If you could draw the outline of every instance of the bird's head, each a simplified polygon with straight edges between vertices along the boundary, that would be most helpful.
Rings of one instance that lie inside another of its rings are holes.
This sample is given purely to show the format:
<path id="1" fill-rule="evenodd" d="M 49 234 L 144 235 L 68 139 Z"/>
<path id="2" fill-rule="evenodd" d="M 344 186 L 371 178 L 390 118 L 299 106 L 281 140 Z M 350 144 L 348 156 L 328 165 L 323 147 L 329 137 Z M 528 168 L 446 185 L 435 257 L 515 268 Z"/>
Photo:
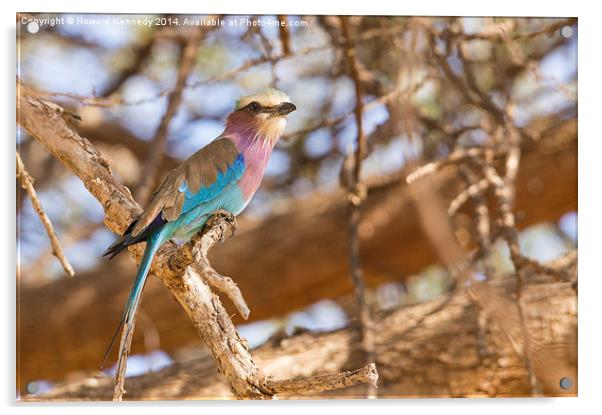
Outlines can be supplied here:
<path id="1" fill-rule="evenodd" d="M 228 116 L 226 123 L 226 130 L 245 131 L 254 138 L 265 140 L 273 145 L 282 135 L 286 126 L 286 116 L 291 112 L 296 110 L 296 106 L 290 102 L 290 98 L 283 92 L 272 88 L 269 88 L 260 92 L 242 97 L 236 102 L 235 111 Z"/>

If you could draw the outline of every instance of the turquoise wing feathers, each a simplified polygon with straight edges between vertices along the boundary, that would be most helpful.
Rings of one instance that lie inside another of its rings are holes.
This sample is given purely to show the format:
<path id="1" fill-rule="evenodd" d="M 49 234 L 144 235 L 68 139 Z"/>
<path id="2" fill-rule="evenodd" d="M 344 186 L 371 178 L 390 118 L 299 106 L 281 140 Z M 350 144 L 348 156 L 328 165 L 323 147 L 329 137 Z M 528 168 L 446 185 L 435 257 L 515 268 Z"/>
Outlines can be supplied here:
<path id="1" fill-rule="evenodd" d="M 199 205 L 207 202 L 216 198 L 230 186 L 238 181 L 242 176 L 245 170 L 244 159 L 242 155 L 238 155 L 234 162 L 229 166 L 225 172 L 219 171 L 215 180 L 211 185 L 201 188 L 195 192 L 191 191 L 186 180 L 182 181 L 178 189 L 179 192 L 184 194 L 184 200 L 180 214 L 184 214 L 190 211 Z"/>
<path id="2" fill-rule="evenodd" d="M 216 199 L 226 190 L 241 178 L 245 170 L 245 161 L 233 142 L 227 136 L 215 140 L 189 158 L 169 175 L 155 193 L 152 200 L 132 230 L 132 236 L 136 236 L 144 231 L 160 215 L 167 222 L 173 222 L 196 207 Z"/>

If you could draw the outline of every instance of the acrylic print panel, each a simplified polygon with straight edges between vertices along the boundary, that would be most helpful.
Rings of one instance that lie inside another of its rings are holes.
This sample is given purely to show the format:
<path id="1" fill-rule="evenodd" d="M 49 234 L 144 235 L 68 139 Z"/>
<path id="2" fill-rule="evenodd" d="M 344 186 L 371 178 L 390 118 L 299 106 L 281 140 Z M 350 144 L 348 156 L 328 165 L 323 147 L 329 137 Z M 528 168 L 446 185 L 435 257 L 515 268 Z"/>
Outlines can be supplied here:
<path id="1" fill-rule="evenodd" d="M 83 400 L 296 399 L 448 397 L 569 396 L 577 395 L 577 146 L 576 65 L 578 26 L 574 18 L 125 15 L 18 13 L 17 18 L 18 77 L 17 82 L 18 233 L 17 396 L 22 401 Z M 109 245 L 109 254 L 125 251 L 110 261 L 102 256 Z M 103 364 L 103 357 L 115 332 L 115 341 Z"/>

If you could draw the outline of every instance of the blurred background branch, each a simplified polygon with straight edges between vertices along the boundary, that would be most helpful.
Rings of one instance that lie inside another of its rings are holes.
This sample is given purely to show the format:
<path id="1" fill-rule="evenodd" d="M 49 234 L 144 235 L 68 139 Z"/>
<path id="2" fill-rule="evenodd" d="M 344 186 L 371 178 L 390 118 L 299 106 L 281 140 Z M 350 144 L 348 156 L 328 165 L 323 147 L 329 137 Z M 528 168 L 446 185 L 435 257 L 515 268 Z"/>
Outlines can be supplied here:
<path id="1" fill-rule="evenodd" d="M 349 144 L 346 159 L 342 165 L 340 175 L 342 183 L 346 188 L 349 205 L 349 249 L 349 259 L 358 319 L 361 336 L 362 351 L 365 355 L 366 364 L 374 364 L 375 358 L 374 338 L 369 306 L 367 302 L 366 287 L 360 258 L 359 245 L 359 231 L 362 201 L 366 198 L 366 189 L 360 178 L 362 161 L 367 156 L 367 145 L 363 127 L 364 105 L 362 88 L 354 44 L 349 26 L 349 17 L 340 17 L 341 30 L 343 35 L 347 67 L 354 85 L 355 97 L 355 106 L 354 110 L 356 131 L 355 149 Z M 371 398 L 376 397 L 376 383 L 368 383 L 366 397 Z"/>

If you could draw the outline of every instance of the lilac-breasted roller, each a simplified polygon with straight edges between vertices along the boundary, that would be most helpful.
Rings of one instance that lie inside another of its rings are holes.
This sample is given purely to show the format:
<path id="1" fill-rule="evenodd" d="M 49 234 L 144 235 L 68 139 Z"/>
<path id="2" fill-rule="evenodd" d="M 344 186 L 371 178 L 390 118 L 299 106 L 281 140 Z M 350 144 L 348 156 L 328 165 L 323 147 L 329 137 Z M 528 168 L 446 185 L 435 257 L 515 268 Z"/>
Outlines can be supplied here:
<path id="1" fill-rule="evenodd" d="M 121 238 L 107 249 L 103 256 L 113 257 L 130 245 L 146 241 L 146 246 L 120 325 L 125 324 L 128 331 L 132 329 L 136 310 L 155 254 L 163 243 L 174 237 L 187 240 L 202 229 L 206 222 L 216 210 L 224 210 L 238 216 L 248 204 L 260 185 L 269 157 L 277 140 L 282 136 L 286 123 L 286 115 L 297 109 L 285 93 L 274 89 L 268 89 L 259 93 L 243 97 L 237 103 L 234 111 L 228 115 L 223 133 L 203 148 L 191 156 L 169 174 L 158 188 L 141 216 L 131 223 Z"/>

